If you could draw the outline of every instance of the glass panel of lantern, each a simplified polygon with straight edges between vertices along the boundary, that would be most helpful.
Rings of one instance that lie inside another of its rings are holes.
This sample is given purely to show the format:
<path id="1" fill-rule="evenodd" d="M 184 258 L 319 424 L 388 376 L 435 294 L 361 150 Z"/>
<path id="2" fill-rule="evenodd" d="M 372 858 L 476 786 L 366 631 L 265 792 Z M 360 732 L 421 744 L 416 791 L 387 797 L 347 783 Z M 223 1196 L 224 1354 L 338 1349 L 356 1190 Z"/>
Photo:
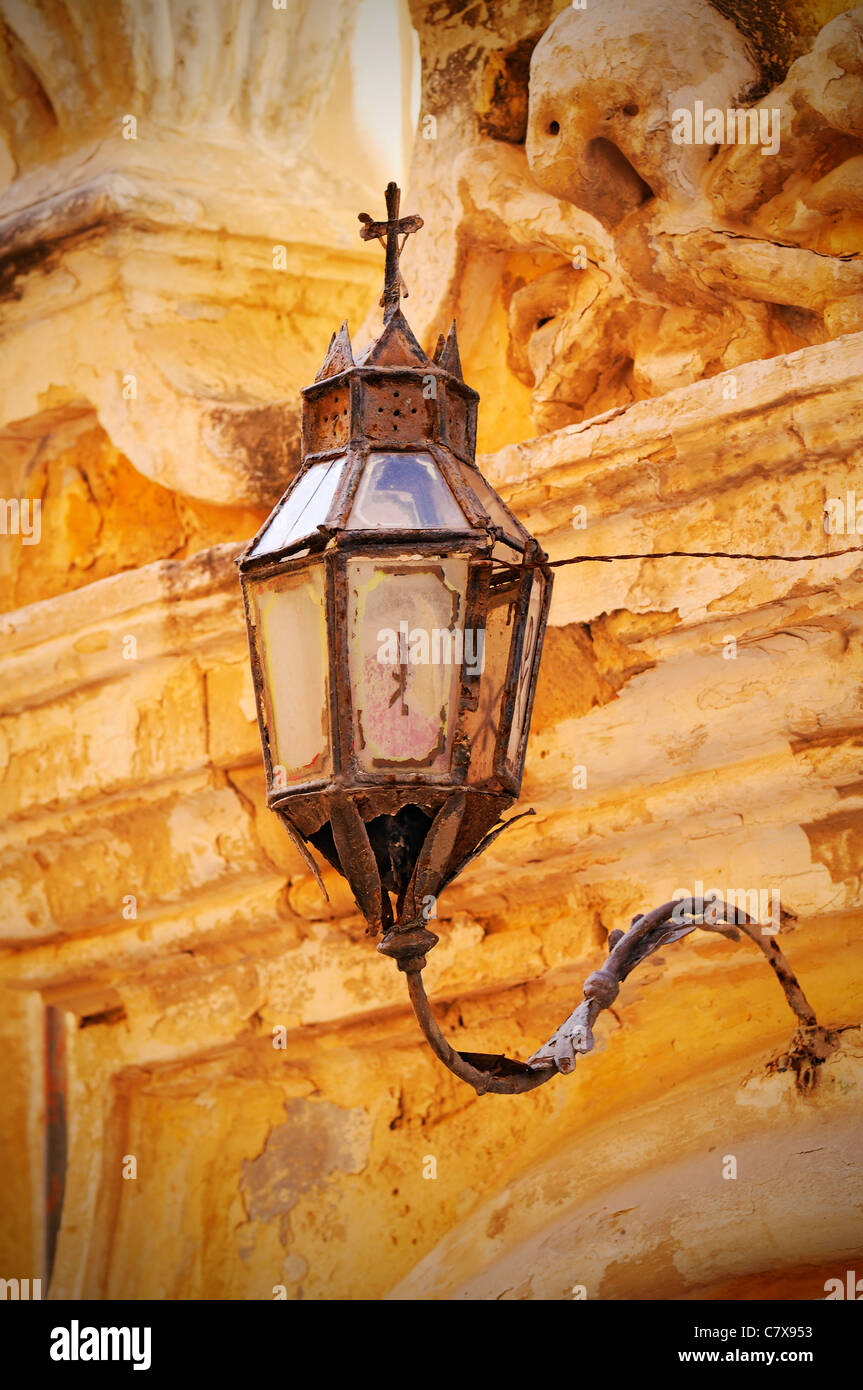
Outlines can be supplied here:
<path id="1" fill-rule="evenodd" d="M 272 790 L 325 778 L 333 771 L 329 721 L 328 666 L 324 578 L 324 564 L 313 562 L 261 581 L 251 575 L 248 582 L 249 613 L 254 630 L 255 649 L 262 679 L 262 712 L 271 767 L 270 776 Z"/>
<path id="2" fill-rule="evenodd" d="M 337 458 L 312 465 L 298 475 L 296 482 L 281 505 L 274 512 L 249 553 L 249 559 L 279 552 L 299 541 L 313 535 L 319 526 L 325 523 L 345 462 L 345 454 Z"/>
<path id="3" fill-rule="evenodd" d="M 493 579 L 490 591 L 483 638 L 482 669 L 476 709 L 466 714 L 465 731 L 471 747 L 468 784 L 482 784 L 495 776 L 495 755 L 500 728 L 501 710 L 514 633 L 513 619 L 515 602 L 522 582 L 509 571 Z"/>
<path id="4" fill-rule="evenodd" d="M 373 452 L 368 456 L 347 525 L 349 529 L 417 529 L 436 528 L 465 531 L 469 529 L 468 523 L 440 471 L 429 452 Z"/>
<path id="5" fill-rule="evenodd" d="M 539 570 L 534 570 L 530 579 L 531 589 L 515 693 L 515 705 L 506 756 L 507 769 L 518 778 L 524 760 L 529 720 L 532 685 L 531 678 L 535 662 L 541 626 L 546 580 Z"/>
<path id="6" fill-rule="evenodd" d="M 458 465 L 462 478 L 475 495 L 480 505 L 487 514 L 492 524 L 504 533 L 509 550 L 522 553 L 529 538 L 528 534 L 476 467 L 458 459 Z M 494 558 L 504 558 L 515 559 L 515 555 L 505 553 Z"/>
<path id="7" fill-rule="evenodd" d="M 458 716 L 463 660 L 477 662 L 475 634 L 465 633 L 465 594 L 467 589 L 468 561 L 463 555 L 430 560 L 410 556 L 389 558 L 356 558 L 347 561 L 348 619 L 348 651 L 354 759 L 359 770 L 368 773 L 397 771 L 447 775 L 450 770 L 454 734 Z"/>

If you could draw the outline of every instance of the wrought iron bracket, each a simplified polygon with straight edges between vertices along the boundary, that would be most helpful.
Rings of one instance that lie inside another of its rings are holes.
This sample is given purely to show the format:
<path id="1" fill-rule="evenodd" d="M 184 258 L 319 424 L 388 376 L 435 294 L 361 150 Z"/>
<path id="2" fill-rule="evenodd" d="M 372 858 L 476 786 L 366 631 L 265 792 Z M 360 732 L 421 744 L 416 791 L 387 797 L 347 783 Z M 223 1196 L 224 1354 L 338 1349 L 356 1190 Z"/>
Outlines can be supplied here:
<path id="1" fill-rule="evenodd" d="M 425 953 L 436 940 L 420 939 L 424 929 L 419 923 L 412 931 L 389 934 L 403 938 L 404 950 L 387 949 L 385 941 L 377 948 L 397 957 L 399 969 L 407 975 L 409 996 L 420 1027 L 434 1053 L 447 1068 L 479 1093 L 520 1094 L 534 1089 L 558 1075 L 572 1073 L 578 1056 L 588 1054 L 594 1046 L 593 1026 L 600 1012 L 613 1004 L 626 977 L 660 947 L 667 946 L 698 929 L 716 932 L 737 941 L 741 931 L 758 946 L 773 970 L 797 1023 L 788 1051 L 772 1063 L 775 1070 L 792 1069 L 798 1090 L 806 1092 L 816 1084 L 818 1067 L 839 1045 L 839 1033 L 821 1026 L 783 952 L 771 936 L 762 935 L 757 922 L 738 909 L 731 909 L 723 902 L 714 903 L 706 912 L 681 918 L 679 901 L 673 901 L 635 917 L 626 933 L 618 929 L 608 934 L 609 953 L 602 967 L 588 976 L 583 985 L 583 999 L 543 1046 L 525 1063 L 500 1055 L 461 1053 L 451 1047 L 438 1026 L 422 983 Z"/>

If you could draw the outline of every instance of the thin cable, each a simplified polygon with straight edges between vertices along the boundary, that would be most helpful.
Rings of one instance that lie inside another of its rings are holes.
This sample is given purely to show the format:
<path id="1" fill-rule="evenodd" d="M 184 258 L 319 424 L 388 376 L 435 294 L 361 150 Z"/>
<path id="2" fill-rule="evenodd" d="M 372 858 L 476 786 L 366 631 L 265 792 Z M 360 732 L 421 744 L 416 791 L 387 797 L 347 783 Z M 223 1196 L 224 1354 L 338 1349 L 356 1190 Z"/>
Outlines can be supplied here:
<path id="1" fill-rule="evenodd" d="M 627 560 L 654 560 L 670 558 L 728 559 L 760 561 L 801 562 L 825 560 L 853 554 L 863 555 L 863 547 L 850 547 L 832 552 L 797 555 L 765 554 L 725 552 L 700 552 L 672 551 L 645 553 L 624 553 L 612 555 L 588 555 L 574 556 L 559 560 L 527 560 L 510 562 L 494 558 L 493 563 L 503 568 L 552 568 L 581 563 L 608 563 Z"/>
<path id="2" fill-rule="evenodd" d="M 679 551 L 655 552 L 648 554 L 627 553 L 614 555 L 590 556 L 575 556 L 566 559 L 546 562 L 549 567 L 558 567 L 576 563 L 599 562 L 607 563 L 622 560 L 646 560 L 668 558 L 725 558 L 741 560 L 795 562 L 829 559 L 850 554 L 859 554 L 863 557 L 863 547 L 851 547 L 829 553 L 797 555 L 763 554 L 720 552 L 687 552 Z"/>

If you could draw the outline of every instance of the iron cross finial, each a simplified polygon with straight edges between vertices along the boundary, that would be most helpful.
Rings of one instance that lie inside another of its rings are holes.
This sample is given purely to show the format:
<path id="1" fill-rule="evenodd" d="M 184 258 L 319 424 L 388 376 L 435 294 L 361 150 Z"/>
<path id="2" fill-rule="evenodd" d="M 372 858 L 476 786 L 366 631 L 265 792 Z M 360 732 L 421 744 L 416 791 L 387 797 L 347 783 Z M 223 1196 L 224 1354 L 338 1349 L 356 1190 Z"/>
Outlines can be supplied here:
<path id="1" fill-rule="evenodd" d="M 360 232 L 361 238 L 365 240 L 378 239 L 386 248 L 385 278 L 383 294 L 379 302 L 384 310 L 384 323 L 388 322 L 398 308 L 401 295 L 408 296 L 408 292 L 400 272 L 399 261 L 408 235 L 419 230 L 423 225 L 422 217 L 415 215 L 399 218 L 400 190 L 395 182 L 390 182 L 385 193 L 387 212 L 387 222 L 375 222 L 368 213 L 359 213 L 359 219 L 363 225 Z M 399 245 L 399 235 L 403 239 Z"/>

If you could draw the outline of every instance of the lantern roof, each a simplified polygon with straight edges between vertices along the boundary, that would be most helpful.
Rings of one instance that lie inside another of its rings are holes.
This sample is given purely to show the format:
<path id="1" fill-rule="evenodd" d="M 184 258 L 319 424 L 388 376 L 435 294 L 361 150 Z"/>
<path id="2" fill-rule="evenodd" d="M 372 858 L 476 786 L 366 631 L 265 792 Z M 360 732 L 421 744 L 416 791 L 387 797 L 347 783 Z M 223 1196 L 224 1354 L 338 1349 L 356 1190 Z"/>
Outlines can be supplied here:
<path id="1" fill-rule="evenodd" d="M 315 384 L 349 371 L 358 366 L 390 366 L 414 368 L 436 367 L 459 381 L 464 381 L 457 338 L 456 324 L 454 320 L 446 337 L 441 333 L 431 359 L 423 350 L 403 313 L 399 309 L 385 325 L 381 335 L 354 356 L 347 321 L 343 322 L 338 332 L 333 333 L 322 365 L 314 379 Z"/>
<path id="2" fill-rule="evenodd" d="M 348 541 L 352 533 L 372 534 L 383 541 L 421 532 L 479 541 L 498 558 L 518 564 L 531 542 L 526 530 L 480 472 L 474 461 L 476 393 L 463 383 L 455 323 L 430 358 L 420 346 L 400 310 L 394 312 L 379 338 L 355 359 L 346 323 L 333 337 L 315 382 L 303 392 L 304 463 L 294 480 L 241 559 L 242 566 L 261 564 L 324 549 L 332 541 Z"/>
<path id="3" fill-rule="evenodd" d="M 242 557 L 241 566 L 255 568 L 350 543 L 352 538 L 385 542 L 424 539 L 471 541 L 473 548 L 508 563 L 520 564 L 533 543 L 527 532 L 475 465 L 477 392 L 465 383 L 454 320 L 447 334 L 440 334 L 431 357 L 423 349 L 401 309 L 400 297 L 407 294 L 398 264 L 408 234 L 422 226 L 420 217 L 398 217 L 398 189 L 392 184 L 387 191 L 388 221 L 379 223 L 362 213 L 362 237 L 384 241 L 387 252 L 381 335 L 355 353 L 346 321 L 333 335 L 315 381 L 303 390 L 303 463 L 295 479 Z"/>

